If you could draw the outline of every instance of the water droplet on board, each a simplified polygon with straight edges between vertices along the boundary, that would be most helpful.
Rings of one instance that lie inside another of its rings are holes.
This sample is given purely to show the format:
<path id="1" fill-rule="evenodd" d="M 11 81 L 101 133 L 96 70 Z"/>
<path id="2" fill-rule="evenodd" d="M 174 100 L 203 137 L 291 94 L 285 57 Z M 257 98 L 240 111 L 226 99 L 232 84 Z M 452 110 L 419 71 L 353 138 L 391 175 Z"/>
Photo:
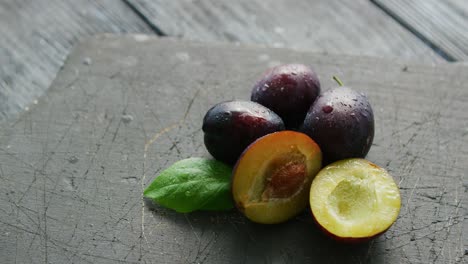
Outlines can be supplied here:
<path id="1" fill-rule="evenodd" d="M 278 26 L 274 28 L 275 33 L 279 34 L 283 34 L 285 30 L 283 27 Z"/>
<path id="2" fill-rule="evenodd" d="M 283 64 L 279 61 L 272 61 L 268 62 L 268 67 L 273 67 Z"/>
<path id="3" fill-rule="evenodd" d="M 149 40 L 149 36 L 144 34 L 136 34 L 135 36 L 134 34 L 134 39 L 138 42 L 143 42 Z"/>
<path id="4" fill-rule="evenodd" d="M 67 161 L 73 164 L 77 163 L 79 161 L 78 157 L 74 156 L 70 156 L 67 160 L 69 160 Z"/>
<path id="5" fill-rule="evenodd" d="M 121 179 L 121 182 L 129 184 L 133 184 L 137 183 L 137 178 L 133 176 L 128 176 L 130 177 L 125 177 Z"/>
<path id="6" fill-rule="evenodd" d="M 188 53 L 184 52 L 177 52 L 175 55 L 177 59 L 179 59 L 181 61 L 186 62 L 190 60 L 190 55 Z"/>
<path id="7" fill-rule="evenodd" d="M 92 59 L 88 57 L 87 57 L 83 59 L 83 64 L 86 65 L 91 65 L 92 63 Z"/>
<path id="8" fill-rule="evenodd" d="M 270 59 L 268 58 L 270 58 L 268 54 L 261 54 L 258 56 L 258 60 L 262 61 L 266 61 Z"/>
<path id="9" fill-rule="evenodd" d="M 273 47 L 276 48 L 281 48 L 285 46 L 285 44 L 281 42 L 275 42 L 274 44 L 273 42 Z"/>
<path id="10" fill-rule="evenodd" d="M 122 121 L 126 124 L 130 123 L 133 119 L 133 116 L 129 115 L 122 115 L 121 120 L 122 118 Z"/>
<path id="11" fill-rule="evenodd" d="M 123 66 L 128 67 L 133 67 L 137 65 L 139 61 L 138 58 L 137 58 L 133 56 L 127 56 L 127 57 L 119 61 Z"/>

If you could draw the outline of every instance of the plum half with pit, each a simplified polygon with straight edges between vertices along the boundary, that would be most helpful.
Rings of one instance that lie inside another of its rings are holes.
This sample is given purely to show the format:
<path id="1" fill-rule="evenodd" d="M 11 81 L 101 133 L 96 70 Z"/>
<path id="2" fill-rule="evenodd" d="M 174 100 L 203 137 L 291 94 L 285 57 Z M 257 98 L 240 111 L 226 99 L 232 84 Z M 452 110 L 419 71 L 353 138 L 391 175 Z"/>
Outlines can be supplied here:
<path id="1" fill-rule="evenodd" d="M 285 126 L 281 118 L 271 110 L 257 103 L 249 101 L 227 101 L 218 104 L 209 109 L 204 117 L 202 129 L 204 132 L 204 143 L 209 153 L 216 159 L 232 165 L 236 162 L 238 158 L 247 146 L 257 139 L 265 135 L 278 131 L 284 130 Z"/>
<path id="2" fill-rule="evenodd" d="M 232 192 L 236 207 L 251 221 L 264 224 L 273 224 L 283 222 L 295 216 L 307 207 L 311 182 L 321 167 L 322 155 L 319 147 L 312 139 L 303 133 L 292 131 L 281 131 L 264 136 L 252 143 L 242 154 L 233 170 L 232 183 Z"/>
<path id="3" fill-rule="evenodd" d="M 284 121 L 286 128 L 291 129 L 297 129 L 303 122 L 308 110 L 320 92 L 320 83 L 317 74 L 308 66 L 301 64 L 285 64 L 268 69 L 260 80 L 254 85 L 251 95 L 251 100 L 261 104 L 277 113 Z"/>
<path id="4" fill-rule="evenodd" d="M 397 219 L 401 206 L 401 199 L 399 189 L 393 178 L 382 168 L 364 159 L 355 158 L 338 161 L 327 166 L 321 170 L 313 180 L 310 190 L 310 204 L 313 217 L 318 226 L 329 236 L 341 242 L 364 242 L 385 232 Z"/>
<path id="5" fill-rule="evenodd" d="M 373 141 L 374 133 L 374 115 L 370 104 L 366 96 L 348 87 L 341 86 L 329 90 L 320 95 L 314 103 L 308 112 L 301 130 L 315 140 L 322 150 L 324 157 L 324 164 L 332 163 L 331 162 L 348 158 L 364 158 L 367 154 Z"/>

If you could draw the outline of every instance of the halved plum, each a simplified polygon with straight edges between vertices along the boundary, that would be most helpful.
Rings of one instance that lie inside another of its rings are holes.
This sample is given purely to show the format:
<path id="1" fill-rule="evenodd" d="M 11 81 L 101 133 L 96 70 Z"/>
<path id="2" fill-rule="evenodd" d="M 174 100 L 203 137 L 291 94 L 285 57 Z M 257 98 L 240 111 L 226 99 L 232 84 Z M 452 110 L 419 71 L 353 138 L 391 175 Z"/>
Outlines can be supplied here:
<path id="1" fill-rule="evenodd" d="M 399 188 L 386 170 L 364 159 L 354 158 L 335 162 L 322 169 L 313 180 L 310 191 L 310 205 L 314 219 L 319 226 L 326 234 L 339 241 L 348 242 L 363 242 L 375 237 L 384 232 L 395 222 L 399 214 L 401 203 Z"/>
<path id="2" fill-rule="evenodd" d="M 233 198 L 238 209 L 248 218 L 256 223 L 271 224 L 283 222 L 295 216 L 307 207 L 310 185 L 313 179 L 321 167 L 322 156 L 320 148 L 312 139 L 303 133 L 291 131 L 282 131 L 263 136 L 247 147 L 239 159 L 233 171 L 232 188 Z"/>

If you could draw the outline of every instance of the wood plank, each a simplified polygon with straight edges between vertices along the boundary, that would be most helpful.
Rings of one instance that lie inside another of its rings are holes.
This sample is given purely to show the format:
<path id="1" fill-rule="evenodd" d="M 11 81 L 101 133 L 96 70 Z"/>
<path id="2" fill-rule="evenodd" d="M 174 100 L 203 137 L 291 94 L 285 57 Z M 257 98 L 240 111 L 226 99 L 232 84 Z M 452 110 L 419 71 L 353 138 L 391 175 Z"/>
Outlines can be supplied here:
<path id="1" fill-rule="evenodd" d="M 107 32 L 121 33 L 134 32 L 142 32 L 150 34 L 151 30 L 132 12 L 130 8 L 120 1 L 109 0 L 99 1 L 78 0 L 74 1 L 50 0 L 21 1 L 13 0 L 0 1 L 0 30 L 1 34 L 0 43 L 0 121 L 13 116 L 31 103 L 47 89 L 58 71 L 72 46 L 82 38 L 93 34 Z"/>
<path id="2" fill-rule="evenodd" d="M 443 1 L 433 0 L 372 0 L 385 9 L 408 27 L 417 32 L 425 39 L 441 51 L 440 52 L 451 61 L 464 61 L 468 60 L 468 1 L 452 0 Z"/>
<path id="3" fill-rule="evenodd" d="M 139 36 L 102 36 L 80 44 L 70 56 L 48 93 L 16 122 L 0 128 L 0 256 L 2 263 L 113 263 L 117 262 L 136 263 L 369 263 L 462 263 L 465 257 L 463 229 L 466 206 L 463 202 L 466 191 L 468 112 L 467 67 L 447 64 L 423 65 L 363 57 L 341 56 L 232 45 L 212 45 Z M 142 198 L 142 191 L 157 173 L 177 160 L 192 156 L 207 156 L 200 127 L 205 113 L 214 103 L 235 98 L 247 100 L 253 83 L 270 64 L 300 62 L 314 65 L 325 89 L 333 85 L 330 75 L 339 75 L 346 84 L 367 93 L 373 106 L 376 122 L 376 136 L 368 159 L 388 169 L 398 182 L 402 196 L 402 210 L 399 218 L 387 233 L 370 243 L 358 246 L 339 245 L 322 236 L 307 212 L 284 224 L 265 226 L 251 223 L 236 211 L 214 213 L 205 212 L 181 214 L 145 202 Z M 82 63 L 86 56 L 94 62 L 89 66 Z"/>
<path id="4" fill-rule="evenodd" d="M 364 0 L 348 1 L 338 0 L 316 1 L 294 0 L 279 0 L 265 1 L 257 0 L 225 1 L 209 0 L 193 1 L 177 0 L 173 1 L 155 0 L 127 0 L 162 30 L 167 35 L 202 41 L 228 41 L 238 43 L 260 44 L 268 46 L 293 48 L 294 49 L 342 54 L 369 55 L 381 57 L 397 57 L 428 62 L 442 60 L 428 46 L 397 23 L 382 11 L 368 1 Z"/>
<path id="5" fill-rule="evenodd" d="M 468 2 L 464 0 L 446 0 L 445 2 L 449 5 L 453 6 L 454 10 L 461 15 L 466 17 L 467 15 L 468 17 Z"/>

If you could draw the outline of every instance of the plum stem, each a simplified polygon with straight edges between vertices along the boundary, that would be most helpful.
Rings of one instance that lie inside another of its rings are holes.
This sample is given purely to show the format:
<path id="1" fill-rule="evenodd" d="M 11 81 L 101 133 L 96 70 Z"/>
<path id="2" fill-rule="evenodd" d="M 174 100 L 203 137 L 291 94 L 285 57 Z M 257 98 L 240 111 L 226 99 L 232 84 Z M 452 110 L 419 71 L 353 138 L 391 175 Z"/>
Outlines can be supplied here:
<path id="1" fill-rule="evenodd" d="M 333 80 L 335 80 L 339 85 L 341 87 L 344 85 L 342 81 L 336 76 L 333 76 Z"/>

